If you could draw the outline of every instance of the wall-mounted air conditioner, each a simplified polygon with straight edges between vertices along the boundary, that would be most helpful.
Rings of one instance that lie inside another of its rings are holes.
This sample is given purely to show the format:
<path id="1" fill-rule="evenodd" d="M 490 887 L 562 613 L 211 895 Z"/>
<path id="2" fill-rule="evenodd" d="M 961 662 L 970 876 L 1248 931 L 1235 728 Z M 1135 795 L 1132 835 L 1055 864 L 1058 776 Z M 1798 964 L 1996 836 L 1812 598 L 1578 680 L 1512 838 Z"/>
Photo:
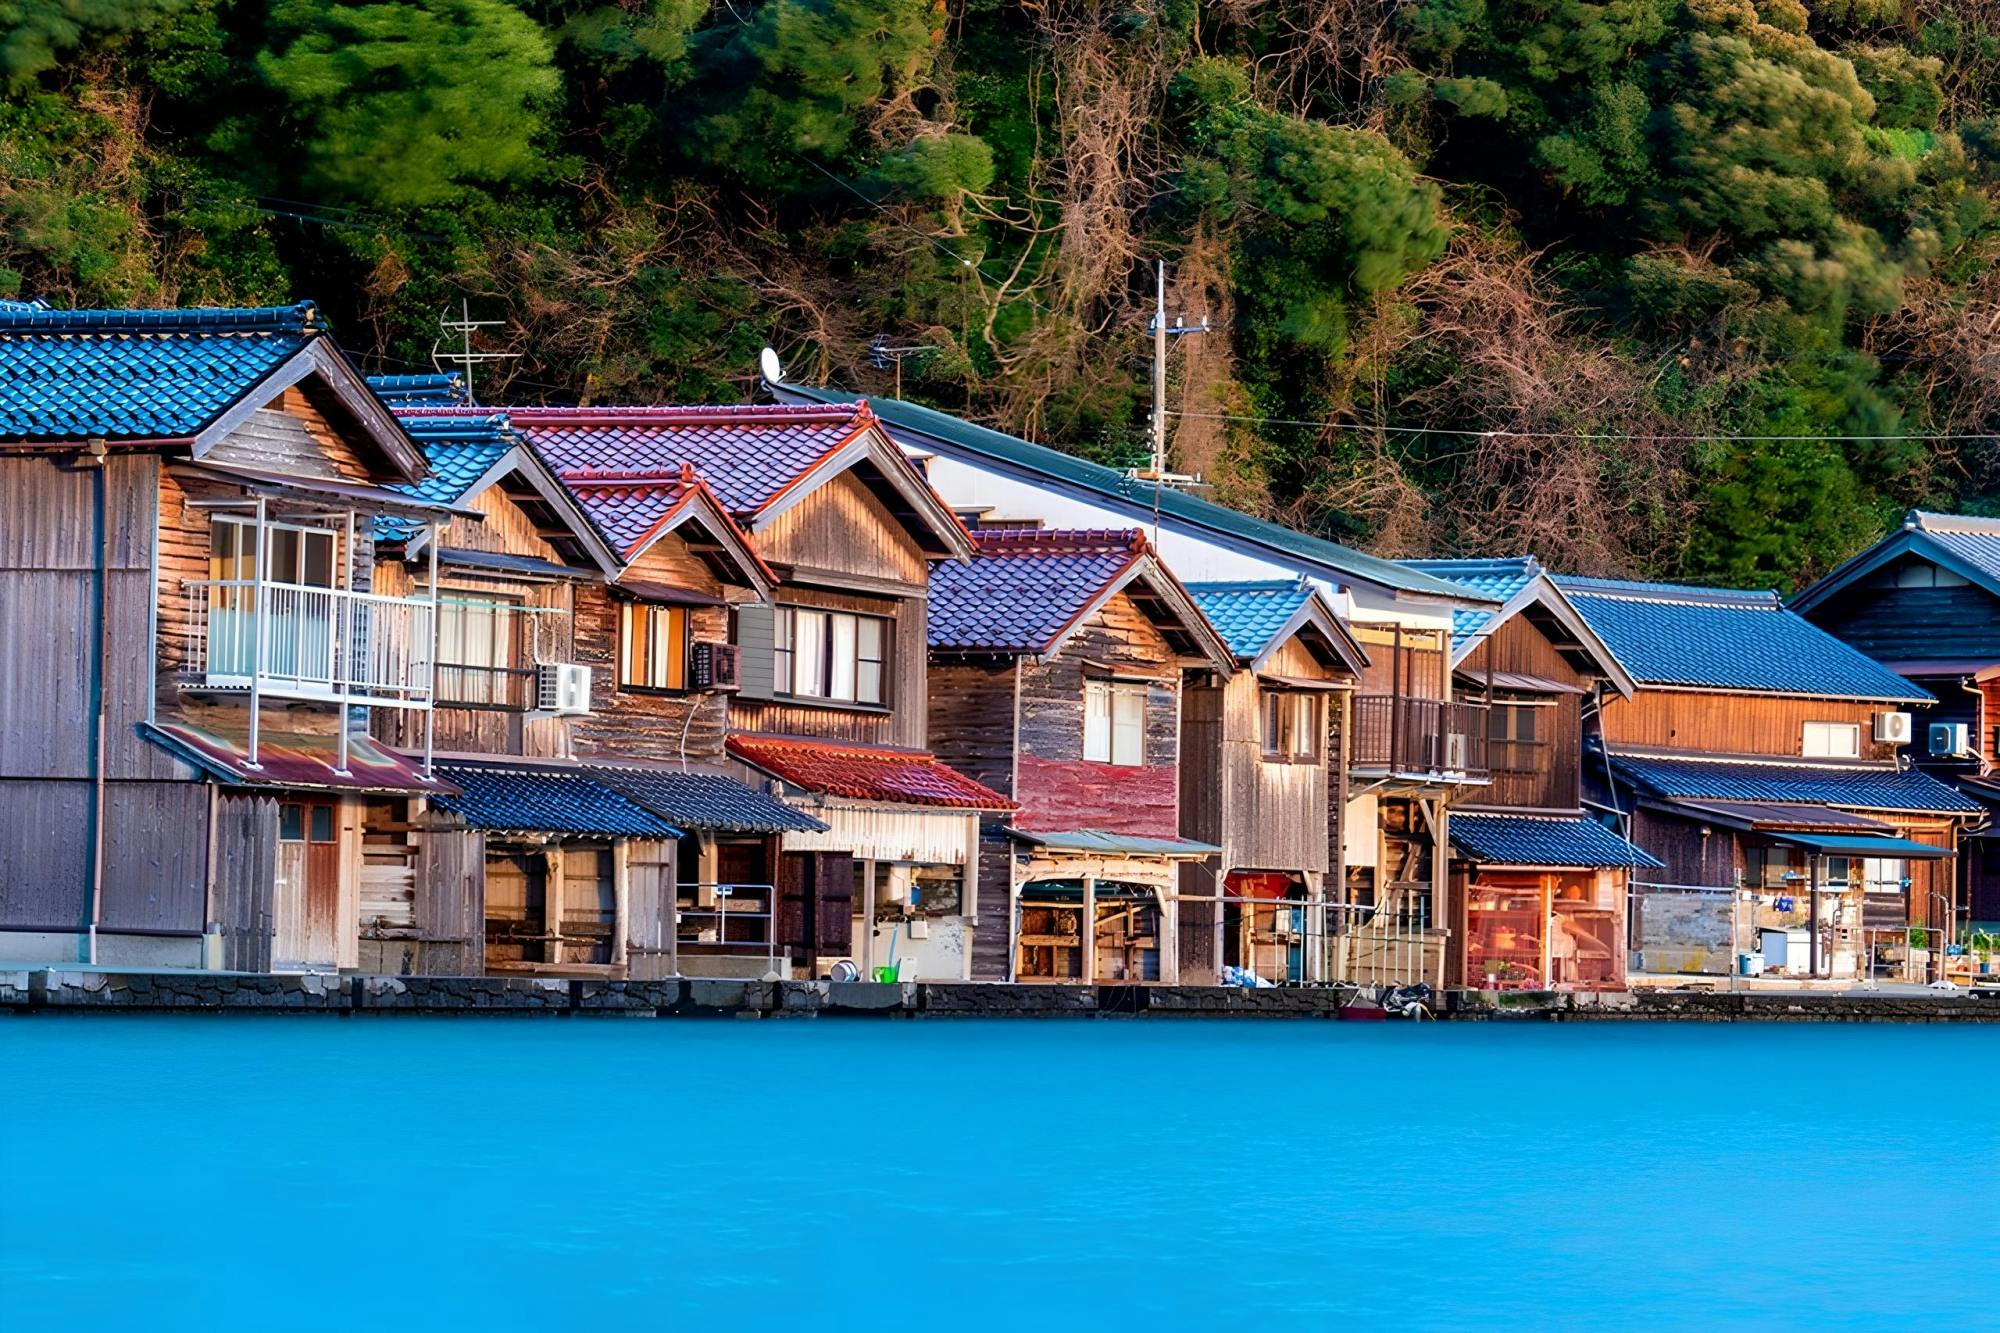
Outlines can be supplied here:
<path id="1" fill-rule="evenodd" d="M 1956 758 L 1969 757 L 1973 754 L 1969 723 L 1931 723 L 1928 729 L 1928 750 L 1931 756 Z"/>
<path id="2" fill-rule="evenodd" d="M 591 710 L 592 671 L 588 666 L 566 663 L 549 663 L 536 666 L 537 710 L 559 716 L 574 716 L 588 714 Z"/>
<path id="3" fill-rule="evenodd" d="M 693 645 L 693 683 L 696 690 L 724 692 L 735 692 L 741 687 L 740 652 L 736 645 L 722 642 L 698 641 Z"/>
<path id="4" fill-rule="evenodd" d="M 1898 745 L 1907 745 L 1913 740 L 1913 725 L 1912 716 L 1909 712 L 1894 711 L 1874 714 L 1874 738 L 1877 742 Z"/>
<path id="5" fill-rule="evenodd" d="M 1446 771 L 1465 771 L 1469 765 L 1469 737 L 1464 733 L 1448 733 L 1445 739 L 1444 767 Z"/>

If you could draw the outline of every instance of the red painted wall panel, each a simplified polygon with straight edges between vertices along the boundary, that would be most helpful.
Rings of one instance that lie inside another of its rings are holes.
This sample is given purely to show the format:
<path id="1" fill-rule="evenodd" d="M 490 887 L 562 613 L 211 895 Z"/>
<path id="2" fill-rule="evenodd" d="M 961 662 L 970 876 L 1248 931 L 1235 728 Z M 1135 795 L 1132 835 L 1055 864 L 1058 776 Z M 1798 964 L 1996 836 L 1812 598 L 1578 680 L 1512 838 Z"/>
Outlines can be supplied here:
<path id="1" fill-rule="evenodd" d="M 1174 837 L 1178 832 L 1178 781 L 1176 765 L 1121 766 L 1077 760 L 1054 760 L 1023 752 L 1019 757 L 1015 798 L 1022 804 L 1014 825 L 1028 831 L 1057 831 L 1090 828 L 1141 836 Z"/>

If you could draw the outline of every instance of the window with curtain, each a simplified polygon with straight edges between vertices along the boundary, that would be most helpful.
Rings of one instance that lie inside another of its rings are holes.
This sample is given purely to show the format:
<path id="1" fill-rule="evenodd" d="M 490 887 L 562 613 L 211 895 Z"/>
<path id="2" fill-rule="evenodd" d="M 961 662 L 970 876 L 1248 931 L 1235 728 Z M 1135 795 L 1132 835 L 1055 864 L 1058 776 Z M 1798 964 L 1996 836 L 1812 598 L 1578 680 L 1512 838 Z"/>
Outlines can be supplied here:
<path id="1" fill-rule="evenodd" d="M 1124 766 L 1142 766 L 1145 762 L 1145 715 L 1149 689 L 1145 684 L 1094 680 L 1084 682 L 1084 760 Z"/>
<path id="2" fill-rule="evenodd" d="M 883 617 L 799 607 L 778 607 L 773 618 L 774 691 L 792 697 L 876 706 L 886 704 L 886 660 L 890 623 Z"/>
<path id="3" fill-rule="evenodd" d="M 632 688 L 678 691 L 686 689 L 689 660 L 689 627 L 687 607 L 648 603 L 626 603 L 623 614 L 620 684 Z"/>
<path id="4" fill-rule="evenodd" d="M 508 672 L 515 667 L 515 625 L 520 599 L 445 589 L 438 602 L 438 644 L 437 661 L 439 696 L 446 702 L 469 705 L 497 705 L 512 702 Z"/>
<path id="5" fill-rule="evenodd" d="M 1489 709 L 1490 767 L 1497 772 L 1530 773 L 1538 771 L 1540 764 L 1539 756 L 1546 739 L 1541 734 L 1540 712 L 1547 711 L 1532 704 L 1497 702 Z"/>
<path id="6" fill-rule="evenodd" d="M 1265 689 L 1262 693 L 1262 756 L 1268 762 L 1304 762 L 1314 760 L 1319 753 L 1320 717 L 1320 699 L 1311 693 Z"/>

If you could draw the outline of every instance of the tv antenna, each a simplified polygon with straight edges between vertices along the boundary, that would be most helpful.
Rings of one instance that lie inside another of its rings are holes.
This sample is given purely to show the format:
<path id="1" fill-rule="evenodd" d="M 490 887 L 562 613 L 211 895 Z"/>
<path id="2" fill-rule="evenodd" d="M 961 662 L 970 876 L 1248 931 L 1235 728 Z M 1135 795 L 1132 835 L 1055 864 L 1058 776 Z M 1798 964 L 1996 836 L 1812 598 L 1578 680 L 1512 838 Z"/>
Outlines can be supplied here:
<path id="1" fill-rule="evenodd" d="M 1148 468 L 1130 470 L 1128 476 L 1160 486 L 1201 485 L 1199 474 L 1179 474 L 1170 471 L 1167 444 L 1167 352 L 1169 339 L 1213 331 L 1208 317 L 1203 315 L 1198 324 L 1187 324 L 1185 314 L 1176 314 L 1169 325 L 1165 301 L 1165 267 L 1163 259 L 1156 266 L 1156 302 L 1154 314 L 1148 325 L 1153 345 L 1153 406 L 1151 422 L 1151 458 Z"/>
<path id="2" fill-rule="evenodd" d="M 521 353 L 508 351 L 475 351 L 473 334 L 479 329 L 505 325 L 503 320 L 472 320 L 469 313 L 469 302 L 462 299 L 460 316 L 456 319 L 450 317 L 448 311 L 440 317 L 440 328 L 445 335 L 457 335 L 459 348 L 453 351 L 444 351 L 446 338 L 435 340 L 431 357 L 434 367 L 442 373 L 448 363 L 457 365 L 465 384 L 467 405 L 477 404 L 474 394 L 474 366 L 518 358 Z"/>
<path id="3" fill-rule="evenodd" d="M 912 357 L 938 350 L 937 346 L 895 342 L 888 333 L 878 333 L 871 339 L 867 354 L 870 365 L 877 370 L 894 368 L 894 399 L 902 400 L 903 361 Z"/>

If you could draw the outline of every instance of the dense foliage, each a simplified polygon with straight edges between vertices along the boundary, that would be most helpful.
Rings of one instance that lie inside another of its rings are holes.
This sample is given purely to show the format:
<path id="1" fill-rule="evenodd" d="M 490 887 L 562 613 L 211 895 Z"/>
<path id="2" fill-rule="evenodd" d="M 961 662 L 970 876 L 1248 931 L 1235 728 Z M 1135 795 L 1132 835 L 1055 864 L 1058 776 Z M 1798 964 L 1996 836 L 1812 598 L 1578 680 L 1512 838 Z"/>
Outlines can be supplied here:
<path id="1" fill-rule="evenodd" d="M 1912 504 L 2000 509 L 2000 464 L 1980 432 L 2000 428 L 2000 213 L 2000 0 L 1223 0 L 725 0 L 8 0 L 0 3 L 0 291 L 83 305 L 319 300 L 372 369 L 427 368 L 443 313 L 464 301 L 515 352 L 481 387 L 492 401 L 741 398 L 767 340 L 798 374 L 882 392 L 891 378 L 868 354 L 878 334 L 903 347 L 906 393 L 1116 463 L 1144 453 L 1153 262 L 1168 261 L 1173 309 L 1221 326 L 1175 345 L 1173 454 L 1227 499 L 1395 554 L 1532 550 L 1571 568 L 1792 586 L 1826 569 Z"/>

